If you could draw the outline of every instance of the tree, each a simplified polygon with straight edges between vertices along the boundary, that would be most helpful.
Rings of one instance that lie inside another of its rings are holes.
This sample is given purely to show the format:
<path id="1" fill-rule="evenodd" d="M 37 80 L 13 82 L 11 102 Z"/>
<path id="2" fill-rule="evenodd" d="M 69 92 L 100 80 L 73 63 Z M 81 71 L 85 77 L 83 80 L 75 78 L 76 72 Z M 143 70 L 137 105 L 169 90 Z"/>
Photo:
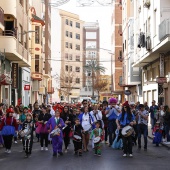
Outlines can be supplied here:
<path id="1" fill-rule="evenodd" d="M 99 93 L 108 89 L 106 87 L 108 86 L 108 82 L 105 78 L 104 80 L 100 78 L 99 80 L 95 82 L 94 87 L 94 92 L 95 90 L 98 94 L 98 102 L 100 99 Z"/>
<path id="2" fill-rule="evenodd" d="M 105 73 L 105 70 L 106 68 L 100 65 L 99 62 L 98 62 L 95 60 L 89 60 L 91 61 L 87 61 L 87 63 L 84 67 L 85 71 L 89 71 L 91 72 L 92 86 L 92 99 L 94 99 L 94 89 L 95 81 L 97 81 L 97 77 L 99 77 L 100 73 Z"/>

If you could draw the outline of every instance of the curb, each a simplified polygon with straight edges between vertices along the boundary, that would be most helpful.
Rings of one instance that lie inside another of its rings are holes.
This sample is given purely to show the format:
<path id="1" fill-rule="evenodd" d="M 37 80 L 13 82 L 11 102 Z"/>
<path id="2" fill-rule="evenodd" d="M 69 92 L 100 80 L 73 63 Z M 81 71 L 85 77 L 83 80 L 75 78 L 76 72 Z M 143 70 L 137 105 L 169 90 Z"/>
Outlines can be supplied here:
<path id="1" fill-rule="evenodd" d="M 161 145 L 165 147 L 169 150 L 170 150 L 170 144 L 169 146 L 163 143 L 160 143 Z M 147 137 L 152 140 L 153 140 L 153 137 L 149 136 Z"/>

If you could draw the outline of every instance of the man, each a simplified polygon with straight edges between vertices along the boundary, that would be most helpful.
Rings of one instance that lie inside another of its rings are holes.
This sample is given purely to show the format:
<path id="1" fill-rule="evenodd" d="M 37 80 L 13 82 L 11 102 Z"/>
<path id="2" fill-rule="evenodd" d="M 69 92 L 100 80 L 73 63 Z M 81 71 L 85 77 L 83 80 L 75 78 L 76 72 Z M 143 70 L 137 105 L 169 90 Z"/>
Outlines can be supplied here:
<path id="1" fill-rule="evenodd" d="M 156 120 L 155 116 L 157 113 L 159 109 L 160 108 L 156 105 L 156 101 L 154 99 L 152 102 L 152 107 L 151 105 L 149 110 L 150 114 L 151 120 L 151 125 L 152 127 L 151 128 L 153 129 L 155 124 L 157 120 Z"/>
<path id="2" fill-rule="evenodd" d="M 109 141 L 109 147 L 111 146 L 116 136 L 115 134 L 116 128 L 117 130 L 116 120 L 121 112 L 120 108 L 118 108 L 120 107 L 116 105 L 118 101 L 116 101 L 118 100 L 114 98 L 110 98 L 109 101 L 110 107 L 106 108 L 106 113 L 105 111 L 106 116 L 108 119 L 108 125 Z M 113 136 L 114 134 L 114 138 Z"/>
<path id="3" fill-rule="evenodd" d="M 90 113 L 91 110 L 92 112 L 92 108 L 87 99 L 84 99 L 82 102 L 83 108 L 87 106 Z"/>
<path id="4" fill-rule="evenodd" d="M 149 111 L 149 107 L 147 102 L 144 102 L 144 104 L 145 110 Z"/>
<path id="5" fill-rule="evenodd" d="M 149 114 L 147 110 L 146 112 L 144 105 L 142 104 L 140 104 L 139 107 L 139 112 L 137 117 L 138 121 L 138 149 L 141 149 L 141 136 L 143 133 L 144 139 L 144 149 L 146 152 L 147 148 L 147 144 L 148 128 L 148 118 Z"/>

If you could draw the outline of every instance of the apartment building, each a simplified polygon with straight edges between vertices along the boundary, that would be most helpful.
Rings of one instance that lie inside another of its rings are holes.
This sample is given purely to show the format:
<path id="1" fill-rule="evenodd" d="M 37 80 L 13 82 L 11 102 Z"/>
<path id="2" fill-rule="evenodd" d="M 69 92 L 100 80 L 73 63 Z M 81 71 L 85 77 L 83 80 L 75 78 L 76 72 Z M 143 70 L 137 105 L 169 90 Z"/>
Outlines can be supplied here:
<path id="1" fill-rule="evenodd" d="M 124 87 L 125 92 L 124 90 L 125 98 L 126 100 L 136 102 L 140 100 L 142 95 L 142 88 L 141 84 L 142 80 L 142 74 L 141 68 L 137 67 L 132 67 L 132 65 L 136 56 L 134 54 L 134 32 L 135 28 L 134 21 L 134 1 L 128 0 L 122 0 L 122 35 L 123 47 L 122 52 L 123 56 L 122 63 L 123 70 L 122 75 L 122 82 L 121 86 Z"/>
<path id="2" fill-rule="evenodd" d="M 111 90 L 113 95 L 118 95 L 118 100 L 121 102 L 125 101 L 124 100 L 124 88 L 122 82 L 122 71 L 123 73 L 122 66 L 123 57 L 122 50 L 123 49 L 122 45 L 123 45 L 125 49 L 126 47 L 124 42 L 122 42 L 122 1 L 120 0 L 117 0 L 113 1 L 113 11 L 111 19 L 112 30 L 111 41 L 112 46 L 111 49 L 113 54 L 112 55 L 112 78 L 113 76 L 112 83 L 112 88 Z"/>
<path id="3" fill-rule="evenodd" d="M 61 41 L 60 46 L 61 66 L 60 75 L 59 77 L 61 96 L 59 97 L 63 96 L 62 99 L 63 100 L 67 102 L 77 102 L 80 94 L 80 90 L 82 87 L 83 66 L 83 25 L 84 21 L 80 20 L 78 15 L 62 10 L 59 10 L 60 20 L 60 24 L 58 28 L 60 31 L 61 38 L 60 39 Z"/>
<path id="4" fill-rule="evenodd" d="M 170 105 L 170 100 L 168 96 L 170 93 L 170 54 L 169 45 L 170 43 L 169 38 L 170 32 L 169 28 L 170 24 L 170 0 L 156 0 L 158 1 L 150 0 L 145 0 L 143 1 L 134 1 L 134 23 L 135 27 L 134 40 L 134 55 L 135 55 L 133 67 L 142 67 L 142 86 L 143 86 L 142 90 L 143 102 L 148 100 L 148 104 L 151 105 L 151 101 L 154 99 L 157 103 L 162 104 L 166 104 Z"/>
<path id="5" fill-rule="evenodd" d="M 89 63 L 87 62 L 96 61 L 99 63 L 100 55 L 99 50 L 100 52 L 100 27 L 98 21 L 94 22 L 85 22 L 83 28 L 83 52 L 84 50 L 83 57 L 83 66 L 87 65 Z M 83 87 L 81 91 L 80 97 L 91 97 L 93 92 L 92 82 L 92 74 L 91 70 L 85 70 L 83 74 Z M 97 98 L 97 93 L 94 92 L 94 96 L 93 97 Z"/>
<path id="6" fill-rule="evenodd" d="M 31 37 L 31 32 L 29 32 L 30 24 L 28 12 L 29 5 L 29 1 L 17 0 L 6 0 L 4 1 L 0 1 L 0 6 L 4 11 L 4 30 L 0 32 L 0 42 L 4 42 L 0 44 L 0 51 L 4 53 L 3 66 L 2 68 L 1 66 L 1 77 L 5 77 L 3 78 L 8 81 L 6 81 L 2 83 L 1 81 L 0 89 L 1 93 L 0 98 L 1 101 L 9 105 L 10 104 L 16 105 L 22 101 L 22 96 L 25 94 L 22 94 L 23 85 L 22 82 L 22 72 L 23 74 L 22 68 L 25 67 L 30 67 L 31 65 L 31 57 L 29 51 L 29 40 Z M 29 98 L 29 95 L 26 96 Z"/>

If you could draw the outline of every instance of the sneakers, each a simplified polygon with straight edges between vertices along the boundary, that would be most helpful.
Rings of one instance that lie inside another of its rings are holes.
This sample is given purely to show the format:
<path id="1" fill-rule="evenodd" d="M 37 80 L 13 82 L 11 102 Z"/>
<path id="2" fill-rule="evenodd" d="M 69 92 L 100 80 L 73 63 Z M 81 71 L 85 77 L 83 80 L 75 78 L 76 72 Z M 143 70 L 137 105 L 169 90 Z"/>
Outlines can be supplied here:
<path id="1" fill-rule="evenodd" d="M 133 155 L 131 154 L 129 154 L 129 157 L 133 157 Z"/>
<path id="2" fill-rule="evenodd" d="M 61 157 L 63 154 L 62 152 L 58 152 L 58 153 Z"/>
<path id="3" fill-rule="evenodd" d="M 48 149 L 49 148 L 45 147 L 45 151 L 48 151 Z"/>
<path id="4" fill-rule="evenodd" d="M 15 144 L 17 144 L 17 141 L 14 141 Z"/>
<path id="5" fill-rule="evenodd" d="M 41 151 L 45 150 L 43 149 L 45 148 L 41 147 Z"/>
<path id="6" fill-rule="evenodd" d="M 79 156 L 82 156 L 82 152 L 79 152 Z"/>
<path id="7" fill-rule="evenodd" d="M 98 154 L 99 158 L 101 155 L 99 152 Z"/>
<path id="8" fill-rule="evenodd" d="M 8 150 L 7 153 L 11 153 L 11 150 Z"/>
<path id="9" fill-rule="evenodd" d="M 53 154 L 53 157 L 57 156 L 57 153 L 55 151 Z"/>
<path id="10" fill-rule="evenodd" d="M 127 157 L 127 154 L 123 154 L 123 157 Z"/>
<path id="11" fill-rule="evenodd" d="M 68 149 L 65 149 L 65 153 L 69 152 L 68 151 Z"/>

